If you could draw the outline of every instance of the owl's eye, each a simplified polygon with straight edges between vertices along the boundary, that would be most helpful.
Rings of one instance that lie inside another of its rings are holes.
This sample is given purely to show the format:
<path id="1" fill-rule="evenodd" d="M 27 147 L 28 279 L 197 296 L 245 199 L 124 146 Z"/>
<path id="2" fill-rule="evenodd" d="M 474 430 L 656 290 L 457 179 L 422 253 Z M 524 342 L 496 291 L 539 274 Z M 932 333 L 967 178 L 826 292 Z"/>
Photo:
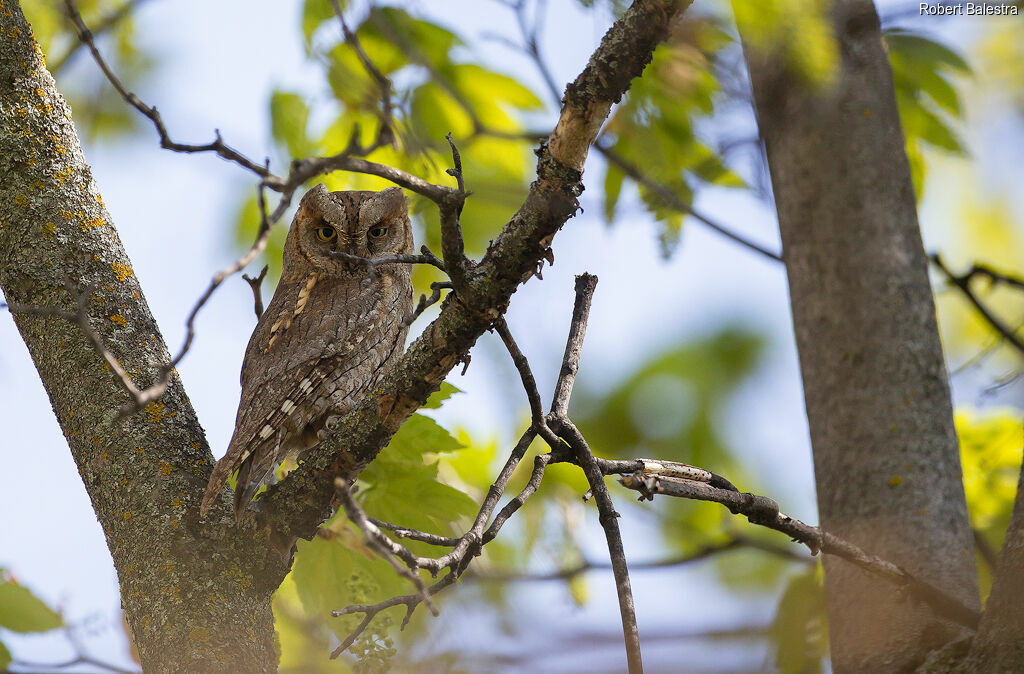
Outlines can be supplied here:
<path id="1" fill-rule="evenodd" d="M 335 228 L 331 226 L 326 225 L 320 227 L 316 229 L 316 234 L 318 238 L 322 241 L 328 241 L 336 237 L 336 232 Z"/>
<path id="2" fill-rule="evenodd" d="M 378 226 L 369 230 L 369 236 L 374 239 L 383 237 L 388 232 L 388 227 L 384 226 Z"/>

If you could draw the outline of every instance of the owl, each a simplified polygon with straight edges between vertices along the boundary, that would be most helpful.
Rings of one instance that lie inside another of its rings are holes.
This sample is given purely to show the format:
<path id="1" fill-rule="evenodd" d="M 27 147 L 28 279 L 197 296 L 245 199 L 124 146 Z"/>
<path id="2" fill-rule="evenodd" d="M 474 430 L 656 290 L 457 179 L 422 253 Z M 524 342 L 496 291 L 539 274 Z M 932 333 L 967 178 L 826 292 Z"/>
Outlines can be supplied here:
<path id="1" fill-rule="evenodd" d="M 407 332 L 406 319 L 413 307 L 410 265 L 392 264 L 378 266 L 370 282 L 366 265 L 332 255 L 339 251 L 366 258 L 413 252 L 413 239 L 407 201 L 401 189 L 395 186 L 381 191 L 328 191 L 321 183 L 303 196 L 284 245 L 282 276 L 270 304 L 259 319 L 246 350 L 241 373 L 241 396 L 233 435 L 225 456 L 216 464 L 202 500 L 201 515 L 205 515 L 233 472 L 239 471 L 233 500 L 236 519 L 240 519 L 256 492 L 271 479 L 277 466 L 316 445 L 323 431 L 384 376 L 403 352 Z"/>

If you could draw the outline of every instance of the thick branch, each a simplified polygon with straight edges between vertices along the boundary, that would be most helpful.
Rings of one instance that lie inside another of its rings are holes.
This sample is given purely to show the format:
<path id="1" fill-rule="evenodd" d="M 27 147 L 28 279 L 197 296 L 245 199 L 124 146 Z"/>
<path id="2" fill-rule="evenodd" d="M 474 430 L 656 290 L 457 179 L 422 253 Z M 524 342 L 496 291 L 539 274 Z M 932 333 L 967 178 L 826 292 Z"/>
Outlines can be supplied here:
<path id="1" fill-rule="evenodd" d="M 840 557 L 860 567 L 908 589 L 914 596 L 932 606 L 939 614 L 966 626 L 976 628 L 980 618 L 979 610 L 964 605 L 962 601 L 927 582 L 917 578 L 895 564 L 867 553 L 852 543 L 781 513 L 777 503 L 769 498 L 749 493 L 719 489 L 705 483 L 682 479 L 638 474 L 620 478 L 620 484 L 641 493 L 641 499 L 651 499 L 657 494 L 719 503 L 727 507 L 733 514 L 743 514 L 753 523 L 781 532 L 806 545 L 813 555 L 822 552 Z"/>
<path id="2" fill-rule="evenodd" d="M 329 514 L 334 476 L 353 477 L 375 456 L 402 424 L 440 384 L 449 370 L 462 359 L 477 339 L 505 309 L 512 293 L 533 272 L 555 233 L 578 208 L 576 198 L 581 191 L 582 163 L 612 103 L 617 101 L 650 60 L 654 47 L 665 37 L 671 17 L 687 3 L 643 0 L 636 2 L 610 29 L 566 98 L 558 124 L 547 145 L 539 149 L 538 176 L 521 208 L 504 228 L 479 264 L 468 272 L 466 286 L 458 302 L 446 299 L 439 317 L 426 328 L 373 394 L 367 397 L 338 425 L 337 430 L 330 432 L 302 466 L 265 494 L 263 520 L 286 536 L 310 537 Z"/>

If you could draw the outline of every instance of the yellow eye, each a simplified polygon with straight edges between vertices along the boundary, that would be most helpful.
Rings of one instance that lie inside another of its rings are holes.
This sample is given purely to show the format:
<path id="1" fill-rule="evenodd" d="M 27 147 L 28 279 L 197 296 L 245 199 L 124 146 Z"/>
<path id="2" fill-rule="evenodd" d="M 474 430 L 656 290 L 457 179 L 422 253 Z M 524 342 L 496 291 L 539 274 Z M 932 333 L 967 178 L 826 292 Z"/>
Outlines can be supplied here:
<path id="1" fill-rule="evenodd" d="M 316 229 L 316 234 L 318 238 L 322 241 L 328 241 L 332 239 L 336 236 L 336 231 L 334 227 L 330 226 L 322 226 Z"/>
<path id="2" fill-rule="evenodd" d="M 388 232 L 388 227 L 384 226 L 378 226 L 369 230 L 369 236 L 372 238 L 380 238 L 384 236 Z"/>

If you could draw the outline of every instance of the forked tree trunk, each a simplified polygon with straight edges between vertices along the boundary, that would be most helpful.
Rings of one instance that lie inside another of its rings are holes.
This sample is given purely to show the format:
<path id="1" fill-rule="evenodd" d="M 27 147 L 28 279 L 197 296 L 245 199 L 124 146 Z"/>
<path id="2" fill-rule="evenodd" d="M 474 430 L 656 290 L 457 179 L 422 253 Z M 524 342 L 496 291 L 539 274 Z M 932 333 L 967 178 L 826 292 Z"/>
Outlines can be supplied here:
<path id="1" fill-rule="evenodd" d="M 780 59 L 755 49 L 754 27 L 741 27 L 779 218 L 812 445 L 821 525 L 827 530 L 901 566 L 976 608 L 978 604 L 976 570 L 945 368 L 890 69 L 873 3 L 861 0 L 834 0 L 830 16 L 838 40 L 839 62 L 833 85 L 813 90 Z M 835 558 L 825 558 L 825 580 L 833 662 L 836 672 L 905 671 L 921 663 L 929 652 L 962 634 L 961 628 L 937 618 L 927 607 L 894 590 L 892 585 Z"/>
<path id="2" fill-rule="evenodd" d="M 234 536 L 231 530 L 198 527 L 196 500 L 210 474 L 212 458 L 202 430 L 177 375 L 160 401 L 125 419 L 117 416 L 127 397 L 77 324 L 60 317 L 23 312 L 14 307 L 12 312 L 42 380 L 107 539 L 117 569 L 125 614 L 146 672 L 255 672 L 276 670 L 275 638 L 270 598 L 283 573 L 282 562 L 268 555 L 266 545 L 251 533 Z M 168 353 L 83 155 L 67 105 L 58 93 L 18 3 L 0 0 L 0 213 L 0 286 L 11 304 L 78 310 L 77 293 L 64 288 L 68 277 L 86 294 L 90 323 L 141 388 L 154 380 L 153 362 L 168 362 Z M 38 498 L 50 498 L 44 475 L 38 475 Z M 7 451 L 32 451 L 29 446 Z"/>

